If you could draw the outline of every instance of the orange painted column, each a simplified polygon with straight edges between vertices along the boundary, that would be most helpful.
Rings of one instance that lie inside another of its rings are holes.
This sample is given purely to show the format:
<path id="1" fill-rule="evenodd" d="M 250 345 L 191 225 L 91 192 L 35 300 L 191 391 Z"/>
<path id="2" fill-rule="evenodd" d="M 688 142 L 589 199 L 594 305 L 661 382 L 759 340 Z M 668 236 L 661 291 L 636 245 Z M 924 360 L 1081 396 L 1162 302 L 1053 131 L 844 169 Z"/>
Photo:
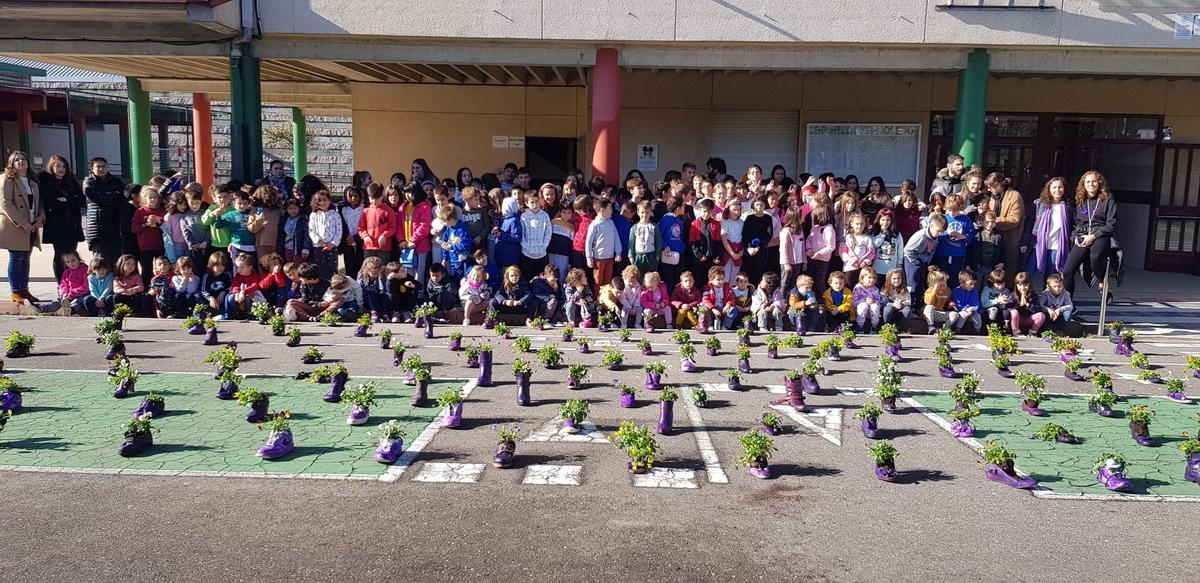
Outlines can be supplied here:
<path id="1" fill-rule="evenodd" d="M 614 48 L 602 48 L 597 50 L 592 83 L 592 175 L 602 177 L 608 185 L 616 185 L 620 179 L 620 73 L 618 58 L 618 51 Z"/>
<path id="2" fill-rule="evenodd" d="M 213 150 L 213 139 L 211 105 L 206 93 L 193 93 L 193 102 L 192 109 L 194 156 L 195 168 L 194 167 L 195 180 L 204 186 L 208 199 L 207 190 L 213 186 L 213 173 L 214 169 Z"/>

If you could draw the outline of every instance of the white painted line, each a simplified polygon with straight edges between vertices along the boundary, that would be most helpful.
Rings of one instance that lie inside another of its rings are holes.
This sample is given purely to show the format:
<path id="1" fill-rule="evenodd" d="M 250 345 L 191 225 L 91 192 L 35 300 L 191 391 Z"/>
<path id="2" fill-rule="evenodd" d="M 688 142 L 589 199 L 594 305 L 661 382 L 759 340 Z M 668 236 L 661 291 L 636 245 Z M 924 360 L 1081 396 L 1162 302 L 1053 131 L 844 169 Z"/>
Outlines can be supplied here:
<path id="1" fill-rule="evenodd" d="M 441 422 L 446 413 L 445 407 L 443 408 L 401 455 L 393 465 L 380 477 L 380 481 L 387 482 L 395 482 L 402 476 L 406 469 L 412 465 L 419 454 L 432 440 L 441 427 Z M 461 392 L 465 401 L 477 386 L 477 379 L 468 379 Z"/>
<path id="2" fill-rule="evenodd" d="M 647 474 L 633 474 L 632 479 L 634 487 L 689 489 L 698 488 L 695 478 L 695 471 L 691 470 L 660 468 L 652 468 Z"/>
<path id="3" fill-rule="evenodd" d="M 302 474 L 290 473 L 286 474 L 272 473 L 205 471 L 175 470 L 155 470 L 53 467 L 10 465 L 0 465 L 0 471 L 10 471 L 32 473 L 56 473 L 102 475 L 146 476 L 165 477 L 206 478 L 296 479 L 323 480 L 341 480 L 382 481 L 383 476 L 354 475 L 346 474 Z"/>
<path id="4" fill-rule="evenodd" d="M 484 464 L 447 463 L 437 462 L 427 462 L 423 466 L 421 471 L 414 477 L 412 481 L 421 482 L 448 483 L 477 483 L 484 469 Z"/>
<path id="5" fill-rule="evenodd" d="M 51 369 L 29 368 L 7 368 L 5 372 L 38 372 L 61 373 L 107 373 L 109 369 Z M 203 370 L 201 371 L 141 371 L 142 375 L 212 375 L 212 370 Z M 248 378 L 280 378 L 295 379 L 295 374 L 261 373 L 248 373 L 241 376 Z M 363 375 L 351 374 L 349 379 L 398 380 L 402 377 L 395 375 L 390 376 L 384 375 Z M 435 377 L 432 382 L 460 381 L 474 383 L 474 379 L 469 379 L 449 377 Z M 464 386 L 464 398 L 467 390 Z"/>
<path id="6" fill-rule="evenodd" d="M 728 483 L 728 477 L 719 462 L 719 458 L 708 433 L 699 408 L 690 400 L 685 400 L 689 420 L 693 428 L 693 433 L 706 468 L 707 478 L 710 483 Z"/>
<path id="7" fill-rule="evenodd" d="M 560 418 L 548 422 L 538 429 L 530 433 L 523 441 L 528 442 L 559 442 L 609 444 L 607 438 L 604 433 L 599 431 L 593 423 L 584 422 L 578 433 L 574 434 L 566 433 L 563 429 Z"/>
<path id="8" fill-rule="evenodd" d="M 526 470 L 522 483 L 530 485 L 558 485 L 579 486 L 582 467 L 577 465 L 530 465 Z"/>
<path id="9" fill-rule="evenodd" d="M 800 425 L 824 439 L 839 447 L 841 446 L 842 416 L 843 410 L 839 408 L 811 408 L 809 412 L 804 413 L 798 412 L 789 405 L 784 404 L 780 405 L 770 405 L 771 408 L 784 414 Z M 823 421 L 821 425 L 815 424 L 814 419 Z"/>

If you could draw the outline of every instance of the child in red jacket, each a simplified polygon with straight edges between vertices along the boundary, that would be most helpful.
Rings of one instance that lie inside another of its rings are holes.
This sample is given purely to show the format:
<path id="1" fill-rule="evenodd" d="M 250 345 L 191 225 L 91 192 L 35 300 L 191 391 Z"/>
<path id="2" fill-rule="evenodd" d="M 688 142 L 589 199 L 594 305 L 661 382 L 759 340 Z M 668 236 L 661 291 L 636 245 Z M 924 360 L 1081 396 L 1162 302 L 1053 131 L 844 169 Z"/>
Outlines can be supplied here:
<path id="1" fill-rule="evenodd" d="M 671 304 L 676 313 L 676 324 L 679 328 L 698 327 L 700 320 L 699 312 L 701 303 L 701 291 L 695 287 L 695 281 L 691 271 L 684 271 L 680 276 L 680 283 L 675 287 L 671 297 Z"/>
<path id="2" fill-rule="evenodd" d="M 367 189 L 370 205 L 362 214 L 359 224 L 356 229 L 363 242 L 364 252 L 364 257 L 378 257 L 382 263 L 388 262 L 391 256 L 393 239 L 395 234 L 394 227 L 396 221 L 395 214 L 387 203 L 384 194 L 382 184 L 372 183 Z"/>
<path id="3" fill-rule="evenodd" d="M 266 301 L 260 290 L 262 276 L 256 272 L 255 259 L 251 254 L 240 254 L 235 261 L 235 272 L 230 290 L 225 296 L 224 305 L 224 319 L 246 319 L 250 308 L 254 303 Z"/>
<path id="4" fill-rule="evenodd" d="M 138 261 L 140 265 L 143 287 L 148 289 L 153 272 L 153 264 L 156 257 L 163 256 L 165 252 L 165 246 L 161 227 L 165 220 L 165 209 L 160 207 L 160 197 L 157 189 L 151 186 L 144 186 L 139 194 L 141 205 L 134 213 L 131 223 L 131 229 L 136 237 L 138 248 Z"/>
<path id="5" fill-rule="evenodd" d="M 711 320 L 714 328 L 718 330 L 731 328 L 732 324 L 736 322 L 739 314 L 734 294 L 730 285 L 725 282 L 724 269 L 718 265 L 710 268 L 708 274 L 709 283 L 704 287 L 701 303 L 699 331 L 703 333 L 707 332 L 707 322 Z"/>

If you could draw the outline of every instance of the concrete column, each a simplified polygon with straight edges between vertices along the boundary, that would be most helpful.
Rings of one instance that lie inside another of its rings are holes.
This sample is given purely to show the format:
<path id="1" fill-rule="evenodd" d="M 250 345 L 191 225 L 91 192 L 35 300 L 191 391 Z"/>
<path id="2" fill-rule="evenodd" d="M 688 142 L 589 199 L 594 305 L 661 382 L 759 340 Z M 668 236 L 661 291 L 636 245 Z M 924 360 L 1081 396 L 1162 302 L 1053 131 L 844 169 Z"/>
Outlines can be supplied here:
<path id="1" fill-rule="evenodd" d="M 32 115 L 32 111 L 23 98 L 18 108 L 17 114 L 18 128 L 18 148 L 27 156 L 30 166 L 30 172 L 33 171 L 32 165 L 34 160 L 32 149 L 32 134 L 33 128 Z"/>
<path id="2" fill-rule="evenodd" d="M 231 73 L 231 105 L 232 111 L 230 132 L 232 156 L 232 177 L 249 183 L 262 177 L 262 140 L 261 85 L 259 63 L 257 58 L 252 55 L 250 43 L 244 43 L 235 48 L 235 54 L 230 57 Z"/>
<path id="3" fill-rule="evenodd" d="M 306 119 L 301 109 L 294 106 L 291 110 L 292 115 L 293 149 L 294 160 L 293 165 L 293 175 L 298 180 L 308 173 L 307 166 L 307 138 Z M 286 197 L 290 193 L 284 193 Z"/>
<path id="4" fill-rule="evenodd" d="M 983 164 L 985 120 L 987 111 L 987 91 L 990 62 L 990 57 L 985 49 L 976 49 L 968 55 L 966 69 L 960 72 L 955 119 L 954 151 L 963 156 L 965 165 Z"/>
<path id="5" fill-rule="evenodd" d="M 213 186 L 213 174 L 214 170 L 211 104 L 205 93 L 193 93 L 192 108 L 192 128 L 194 152 L 194 168 L 195 180 L 204 186 L 206 191 Z"/>
<path id="6" fill-rule="evenodd" d="M 130 158 L 129 162 L 131 170 L 129 174 L 130 180 L 139 184 L 146 184 L 153 174 L 152 143 L 150 129 L 150 106 L 148 92 L 142 89 L 140 82 L 137 78 L 127 77 Z"/>
<path id="7" fill-rule="evenodd" d="M 609 184 L 617 184 L 620 177 L 620 73 L 617 48 L 602 48 L 597 50 L 592 82 L 592 175 L 601 177 Z"/>
<path id="8" fill-rule="evenodd" d="M 73 173 L 77 176 L 86 176 L 88 165 L 86 116 L 83 111 L 77 110 L 73 110 L 71 114 L 72 133 L 74 145 Z"/>

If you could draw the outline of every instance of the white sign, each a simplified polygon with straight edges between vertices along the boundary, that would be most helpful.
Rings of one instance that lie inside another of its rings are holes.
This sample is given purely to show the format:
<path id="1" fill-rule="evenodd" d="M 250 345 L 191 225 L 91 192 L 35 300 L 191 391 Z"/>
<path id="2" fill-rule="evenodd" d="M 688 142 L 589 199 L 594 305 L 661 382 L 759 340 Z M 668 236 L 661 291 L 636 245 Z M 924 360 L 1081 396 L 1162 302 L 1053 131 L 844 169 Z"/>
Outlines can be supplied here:
<path id="1" fill-rule="evenodd" d="M 1192 13 L 1188 14 L 1175 14 L 1174 40 L 1188 40 L 1193 38 L 1195 23 L 1197 19 L 1200 15 Z"/>
<path id="2" fill-rule="evenodd" d="M 879 176 L 883 178 L 885 185 L 898 186 L 901 180 L 918 178 L 921 150 L 921 124 L 889 123 L 849 123 L 839 124 L 811 123 L 807 125 L 806 160 L 805 169 L 813 173 L 832 172 L 840 176 L 855 174 L 865 183 L 866 177 Z"/>
<path id="3" fill-rule="evenodd" d="M 499 149 L 505 149 L 509 147 L 509 140 L 508 136 L 492 136 L 492 147 Z"/>
<path id="4" fill-rule="evenodd" d="M 637 169 L 642 172 L 653 171 L 657 171 L 658 167 L 658 146 L 655 144 L 639 144 L 637 152 Z"/>
<path id="5" fill-rule="evenodd" d="M 525 138 L 523 137 L 512 136 L 508 138 L 508 147 L 512 149 L 521 149 L 525 148 Z"/>

